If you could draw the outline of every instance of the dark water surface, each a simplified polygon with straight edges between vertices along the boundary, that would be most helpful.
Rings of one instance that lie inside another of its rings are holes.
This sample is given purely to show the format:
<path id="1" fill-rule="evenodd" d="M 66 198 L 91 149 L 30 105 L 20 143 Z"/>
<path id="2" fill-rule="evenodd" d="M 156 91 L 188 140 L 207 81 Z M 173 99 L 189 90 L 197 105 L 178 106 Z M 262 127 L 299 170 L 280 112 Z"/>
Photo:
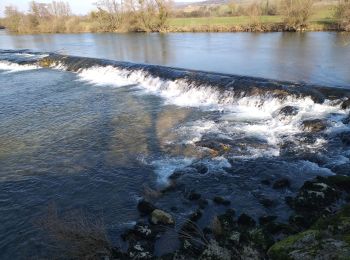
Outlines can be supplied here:
<path id="1" fill-rule="evenodd" d="M 26 48 L 41 51 L 56 51 L 66 54 L 102 58 L 140 63 L 146 63 L 226 73 L 300 82 L 301 81 L 324 85 L 350 87 L 350 35 L 345 33 L 325 32 L 290 33 L 193 33 L 145 34 L 141 33 L 117 34 L 55 34 L 11 36 L 0 30 L 0 49 L 22 49 Z"/>
<path id="2" fill-rule="evenodd" d="M 325 90 L 258 79 L 242 79 L 223 75 L 187 72 L 152 66 L 137 67 L 123 66 L 99 60 L 58 56 L 50 68 L 42 68 L 37 61 L 49 54 L 0 51 L 0 259 L 24 259 L 50 256 L 46 235 L 38 230 L 35 222 L 46 213 L 47 206 L 54 202 L 62 213 L 80 208 L 92 216 L 102 216 L 111 238 L 117 244 L 121 232 L 139 218 L 136 206 L 146 187 L 158 189 L 165 186 L 170 175 L 177 169 L 184 173 L 178 180 L 178 188 L 154 200 L 157 206 L 173 214 L 179 225 L 197 206 L 186 198 L 193 189 L 210 201 L 199 224 L 204 227 L 209 224 L 213 216 L 228 209 L 211 202 L 214 196 L 219 195 L 229 200 L 238 214 L 245 212 L 256 218 L 266 214 L 278 215 L 281 221 L 287 221 L 291 211 L 284 201 L 285 197 L 295 194 L 304 181 L 316 176 L 350 172 L 350 146 L 342 141 L 342 136 L 350 135 L 349 108 L 340 108 L 343 101 L 350 96 L 349 89 L 331 88 L 337 86 L 349 86 L 349 46 L 344 43 L 342 34 L 331 33 L 277 34 L 97 34 L 16 36 L 0 35 L 0 48 L 26 48 L 59 51 L 72 54 L 168 65 L 293 80 L 304 80 L 332 87 Z M 262 180 L 274 181 L 284 177 L 291 179 L 291 188 L 277 190 L 262 184 Z M 322 118 L 324 126 L 320 132 L 304 128 L 303 121 Z M 274 201 L 274 206 L 267 208 L 260 203 L 264 197 Z M 293 114 L 284 114 L 280 111 L 287 106 L 294 107 Z M 182 72 L 194 77 L 192 82 L 180 77 Z M 197 167 L 207 169 L 200 174 Z"/>

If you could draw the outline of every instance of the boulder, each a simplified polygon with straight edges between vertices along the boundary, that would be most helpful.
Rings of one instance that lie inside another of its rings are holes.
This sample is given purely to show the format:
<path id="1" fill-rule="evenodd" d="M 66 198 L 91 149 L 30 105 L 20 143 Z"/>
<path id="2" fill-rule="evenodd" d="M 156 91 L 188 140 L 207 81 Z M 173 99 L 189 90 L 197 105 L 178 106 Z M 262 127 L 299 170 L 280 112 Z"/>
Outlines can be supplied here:
<path id="1" fill-rule="evenodd" d="M 326 183 L 320 182 L 317 179 L 313 181 L 308 181 L 304 183 L 300 190 L 295 198 L 290 198 L 286 200 L 289 205 L 296 210 L 309 212 L 312 211 L 316 211 L 318 212 L 325 209 L 325 208 L 333 203 L 338 199 L 340 195 L 339 191 L 338 191 Z"/>
<path id="2" fill-rule="evenodd" d="M 268 251 L 268 255 L 272 260 L 287 259 L 350 259 L 350 246 L 349 242 L 350 230 L 350 206 L 345 206 L 341 211 L 333 215 L 321 218 L 308 230 L 288 237 L 274 244 Z"/>
<path id="3" fill-rule="evenodd" d="M 175 224 L 175 222 L 173 218 L 170 214 L 165 212 L 165 211 L 157 209 L 156 209 L 151 213 L 151 217 L 150 219 L 151 223 L 157 225 L 155 224 L 171 225 Z"/>

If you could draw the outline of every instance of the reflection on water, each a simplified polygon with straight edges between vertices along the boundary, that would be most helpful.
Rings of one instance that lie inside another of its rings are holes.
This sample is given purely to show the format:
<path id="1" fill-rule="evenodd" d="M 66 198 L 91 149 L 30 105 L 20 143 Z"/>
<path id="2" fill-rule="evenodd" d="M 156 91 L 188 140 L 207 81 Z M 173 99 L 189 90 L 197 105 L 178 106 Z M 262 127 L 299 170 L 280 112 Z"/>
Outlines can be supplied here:
<path id="1" fill-rule="evenodd" d="M 325 85 L 350 87 L 350 35 L 345 33 L 325 32 L 291 33 L 184 33 L 159 34 L 155 33 L 151 34 L 136 33 L 124 34 L 65 34 L 29 35 L 13 36 L 6 34 L 3 30 L 0 34 L 0 49 L 21 49 L 26 48 L 44 51 L 56 51 L 67 54 L 103 58 L 141 63 L 147 63 L 235 74 L 255 76 L 282 80 L 301 81 Z"/>

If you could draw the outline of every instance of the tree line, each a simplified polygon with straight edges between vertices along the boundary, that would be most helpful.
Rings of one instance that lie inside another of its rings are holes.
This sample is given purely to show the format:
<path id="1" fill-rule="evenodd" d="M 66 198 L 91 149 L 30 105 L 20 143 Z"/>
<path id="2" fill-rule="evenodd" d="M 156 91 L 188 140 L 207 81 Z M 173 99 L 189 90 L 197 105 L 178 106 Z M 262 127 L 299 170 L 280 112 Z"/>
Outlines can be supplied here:
<path id="1" fill-rule="evenodd" d="M 106 32 L 137 31 L 154 32 L 165 31 L 167 28 L 167 22 L 171 8 L 171 0 L 101 0 L 96 3 L 96 10 L 85 16 L 77 16 L 72 14 L 70 6 L 68 2 L 58 1 L 54 1 L 48 4 L 34 1 L 30 2 L 29 8 L 28 12 L 20 12 L 16 6 L 5 6 L 5 16 L 3 23 L 7 29 L 14 33 L 57 33 L 80 32 Z"/>
<path id="2" fill-rule="evenodd" d="M 239 5 L 233 0 L 229 1 L 226 5 L 210 6 L 202 6 L 191 12 L 185 12 L 183 9 L 173 8 L 172 0 L 100 0 L 95 5 L 97 9 L 84 16 L 77 16 L 73 14 L 68 2 L 58 1 L 54 1 L 48 4 L 31 1 L 28 12 L 21 12 L 14 6 L 5 6 L 5 17 L 2 22 L 8 30 L 14 33 L 65 33 L 88 32 L 162 32 L 171 31 L 169 24 L 169 18 L 184 17 L 233 16 L 246 16 L 249 20 L 248 26 L 255 28 L 262 27 L 262 16 L 273 16 L 277 15 L 282 17 L 282 24 L 283 30 L 288 30 L 293 31 L 302 30 L 308 27 L 310 18 L 313 13 L 315 0 L 266 0 L 258 2 L 254 2 L 248 5 Z M 334 8 L 333 17 L 338 30 L 350 31 L 350 0 L 340 0 Z"/>

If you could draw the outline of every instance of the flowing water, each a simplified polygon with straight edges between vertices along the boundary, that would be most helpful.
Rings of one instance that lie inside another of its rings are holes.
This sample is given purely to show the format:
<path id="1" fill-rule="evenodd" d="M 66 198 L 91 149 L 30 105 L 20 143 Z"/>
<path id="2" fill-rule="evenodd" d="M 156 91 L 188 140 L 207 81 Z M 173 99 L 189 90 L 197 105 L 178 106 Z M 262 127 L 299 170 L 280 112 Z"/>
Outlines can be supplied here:
<path id="1" fill-rule="evenodd" d="M 42 51 L 36 52 L 25 50 L 0 50 L 0 259 L 43 257 L 49 255 L 44 234 L 38 230 L 34 222 L 43 215 L 49 203 L 55 203 L 60 210 L 82 209 L 94 216 L 102 216 L 112 240 L 117 243 L 120 232 L 138 219 L 136 205 L 146 187 L 160 189 L 169 183 L 168 177 L 175 172 L 179 172 L 178 187 L 157 199 L 156 204 L 174 215 L 179 224 L 196 206 L 185 198 L 189 191 L 196 191 L 209 200 L 218 195 L 227 198 L 238 213 L 245 212 L 256 218 L 265 214 L 276 214 L 283 222 L 291 213 L 284 201 L 285 196 L 293 195 L 304 181 L 319 175 L 346 174 L 350 171 L 349 126 L 349 110 L 345 103 L 350 96 L 350 46 L 340 41 L 341 35 L 333 33 L 277 34 L 152 34 L 120 35 L 102 34 L 16 36 L 0 35 L 0 49 L 27 48 Z M 276 190 L 260 182 L 266 180 L 272 181 L 287 176 L 292 183 L 289 189 Z M 214 214 L 226 209 L 210 203 L 200 224 L 205 226 Z M 149 63 L 222 72 L 215 73 L 140 64 Z M 267 208 L 261 205 L 261 198 L 268 198 L 274 201 L 275 206 Z M 318 129 L 313 128 L 314 119 L 322 126 Z M 309 82 L 305 84 L 291 83 L 286 80 Z M 237 76 L 223 72 L 261 77 Z M 113 60 L 133 61 L 138 63 L 121 62 Z M 71 54 L 96 58 L 75 57 Z M 276 78 L 280 81 L 263 78 Z"/>

